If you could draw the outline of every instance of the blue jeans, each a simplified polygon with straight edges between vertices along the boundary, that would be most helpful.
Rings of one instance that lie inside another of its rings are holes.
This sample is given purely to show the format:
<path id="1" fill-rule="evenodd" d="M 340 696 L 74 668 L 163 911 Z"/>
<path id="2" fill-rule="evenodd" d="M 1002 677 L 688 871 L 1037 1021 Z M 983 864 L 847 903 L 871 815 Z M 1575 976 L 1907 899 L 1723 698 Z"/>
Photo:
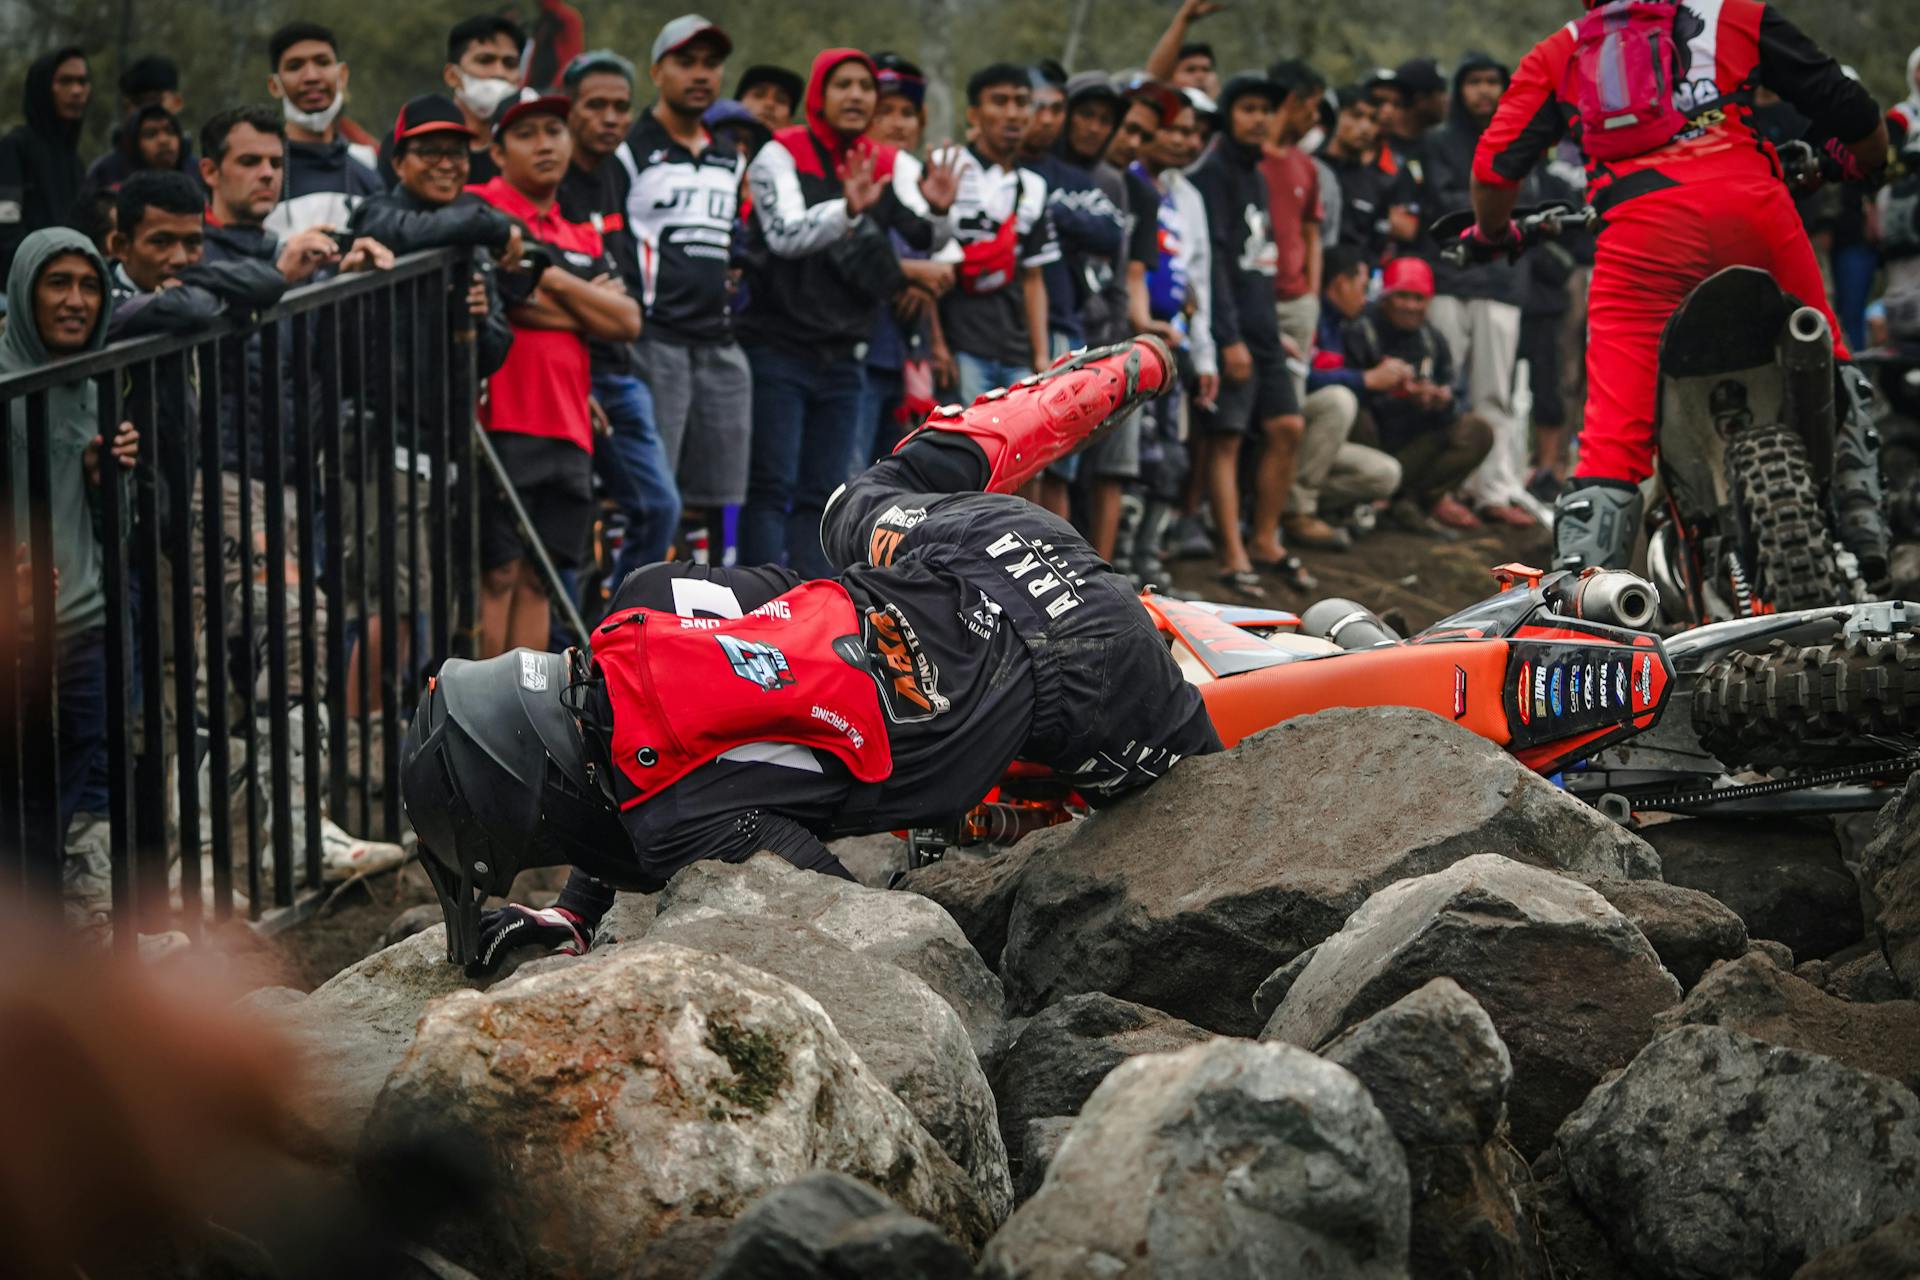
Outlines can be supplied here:
<path id="1" fill-rule="evenodd" d="M 955 352 L 955 358 L 958 369 L 958 391 L 962 405 L 970 405 L 982 394 L 993 389 L 1010 386 L 1019 380 L 1032 375 L 1033 370 L 1024 363 L 1012 363 L 993 360 L 963 352 Z"/>
<path id="2" fill-rule="evenodd" d="M 56 661 L 58 669 L 59 793 L 59 831 L 63 840 L 76 812 L 105 813 L 108 806 L 107 781 L 105 769 L 107 670 L 104 627 L 77 634 L 59 644 Z"/>
<path id="3" fill-rule="evenodd" d="M 752 445 L 747 499 L 740 516 L 739 562 L 744 565 L 787 564 L 808 578 L 832 576 L 835 571 L 821 547 L 819 527 L 827 498 L 845 481 L 864 388 L 863 361 L 853 358 L 824 363 L 769 347 L 753 347 L 747 352 L 752 374 Z"/>
<path id="4" fill-rule="evenodd" d="M 1867 347 L 1865 314 L 1874 281 L 1880 266 L 1879 252 L 1869 245 L 1851 245 L 1834 250 L 1831 256 L 1835 312 L 1849 347 L 1856 351 Z"/>
<path id="5" fill-rule="evenodd" d="M 664 559 L 679 521 L 682 501 L 657 426 L 649 386 L 632 374 L 597 373 L 592 376 L 592 392 L 608 416 L 613 434 L 595 451 L 595 468 L 607 495 L 628 517 L 626 543 L 613 570 L 615 585 L 643 565 Z"/>
<path id="6" fill-rule="evenodd" d="M 900 370 L 880 368 L 869 365 L 865 370 L 865 385 L 848 473 L 850 478 L 890 453 L 900 440 L 903 429 L 897 415 L 904 396 L 904 379 Z"/>

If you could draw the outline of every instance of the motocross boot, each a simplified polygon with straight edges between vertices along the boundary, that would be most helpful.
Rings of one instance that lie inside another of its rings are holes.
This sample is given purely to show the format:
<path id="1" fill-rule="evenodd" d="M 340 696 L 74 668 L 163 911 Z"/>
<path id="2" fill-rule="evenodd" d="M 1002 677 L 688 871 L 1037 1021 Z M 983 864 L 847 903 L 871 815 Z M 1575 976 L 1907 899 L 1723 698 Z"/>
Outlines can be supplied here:
<path id="1" fill-rule="evenodd" d="M 971 406 L 947 405 L 935 410 L 921 427 L 906 435 L 896 453 L 928 431 L 968 436 L 985 454 L 990 474 L 984 490 L 996 493 L 1013 493 L 1059 458 L 1069 454 L 1136 407 L 1165 393 L 1171 384 L 1174 363 L 1168 347 L 1157 337 L 1142 336 L 1123 343 L 1067 355 L 1042 373 L 1022 379 L 1010 387 L 986 392 Z"/>
<path id="2" fill-rule="evenodd" d="M 1580 570 L 1585 568 L 1628 569 L 1643 514 L 1643 500 L 1638 486 L 1621 480 L 1575 479 L 1556 501 L 1554 512 L 1554 569 Z"/>
<path id="3" fill-rule="evenodd" d="M 1880 469 L 1880 438 L 1871 414 L 1875 392 L 1867 376 L 1853 365 L 1842 365 L 1838 371 L 1843 394 L 1840 404 L 1841 418 L 1835 440 L 1832 473 L 1832 501 L 1839 540 L 1858 560 L 1861 579 L 1877 592 L 1887 585 L 1890 562 L 1890 536 Z"/>

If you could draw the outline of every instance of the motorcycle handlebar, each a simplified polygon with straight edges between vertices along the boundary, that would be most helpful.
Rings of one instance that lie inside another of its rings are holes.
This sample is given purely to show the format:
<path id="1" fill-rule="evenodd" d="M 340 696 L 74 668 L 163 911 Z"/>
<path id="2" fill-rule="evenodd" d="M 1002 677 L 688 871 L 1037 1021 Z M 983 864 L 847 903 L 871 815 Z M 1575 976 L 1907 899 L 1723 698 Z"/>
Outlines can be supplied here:
<path id="1" fill-rule="evenodd" d="M 1591 229 L 1598 221 L 1598 212 L 1590 205 L 1579 206 L 1553 205 L 1515 219 L 1512 225 L 1519 232 L 1519 246 L 1523 251 L 1547 240 L 1557 239 L 1570 229 Z M 1440 250 L 1440 257 L 1452 267 L 1463 268 L 1471 263 L 1471 254 L 1468 244 L 1455 239 Z"/>

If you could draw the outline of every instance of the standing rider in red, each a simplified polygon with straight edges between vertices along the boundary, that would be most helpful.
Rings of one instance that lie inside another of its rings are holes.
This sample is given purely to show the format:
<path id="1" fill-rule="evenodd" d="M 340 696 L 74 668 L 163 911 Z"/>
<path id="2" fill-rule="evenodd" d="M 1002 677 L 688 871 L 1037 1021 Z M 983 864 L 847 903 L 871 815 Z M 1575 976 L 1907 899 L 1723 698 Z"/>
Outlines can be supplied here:
<path id="1" fill-rule="evenodd" d="M 1601 217 L 1589 303 L 1588 400 L 1575 479 L 1556 506 L 1556 566 L 1626 568 L 1643 511 L 1638 484 L 1653 473 L 1659 337 L 1667 320 L 1699 283 L 1728 266 L 1768 269 L 1786 292 L 1828 314 L 1838 362 L 1849 362 L 1815 256 L 1782 176 L 1780 158 L 1749 124 L 1755 87 L 1772 89 L 1812 122 L 1809 136 L 1829 172 L 1850 181 L 1878 173 L 1888 160 L 1887 133 L 1871 96 L 1773 7 L 1758 0 L 1587 1 L 1588 14 L 1537 45 L 1522 62 L 1476 152 L 1472 198 L 1477 224 L 1462 239 L 1483 260 L 1518 248 L 1512 217 L 1522 179 L 1569 132 L 1587 153 L 1590 201 Z M 1888 535 L 1881 508 L 1877 452 L 1866 411 L 1867 382 L 1850 363 L 1841 363 L 1844 416 L 1837 438 L 1833 482 L 1839 534 L 1871 585 L 1887 577 Z"/>

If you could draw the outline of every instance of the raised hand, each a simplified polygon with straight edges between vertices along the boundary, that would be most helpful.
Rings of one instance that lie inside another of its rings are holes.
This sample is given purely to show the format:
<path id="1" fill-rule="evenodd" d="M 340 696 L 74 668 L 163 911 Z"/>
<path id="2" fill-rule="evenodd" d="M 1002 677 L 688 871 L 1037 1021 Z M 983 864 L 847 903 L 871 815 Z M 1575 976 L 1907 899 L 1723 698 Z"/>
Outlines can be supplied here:
<path id="1" fill-rule="evenodd" d="M 959 181 L 958 170 L 959 150 L 950 139 L 932 152 L 919 184 L 920 193 L 935 216 L 943 216 L 950 210 L 957 195 Z"/>
<path id="2" fill-rule="evenodd" d="M 882 196 L 883 184 L 874 174 L 874 156 L 870 149 L 862 148 L 850 153 L 839 169 L 847 211 L 850 216 L 859 216 L 874 206 Z"/>

